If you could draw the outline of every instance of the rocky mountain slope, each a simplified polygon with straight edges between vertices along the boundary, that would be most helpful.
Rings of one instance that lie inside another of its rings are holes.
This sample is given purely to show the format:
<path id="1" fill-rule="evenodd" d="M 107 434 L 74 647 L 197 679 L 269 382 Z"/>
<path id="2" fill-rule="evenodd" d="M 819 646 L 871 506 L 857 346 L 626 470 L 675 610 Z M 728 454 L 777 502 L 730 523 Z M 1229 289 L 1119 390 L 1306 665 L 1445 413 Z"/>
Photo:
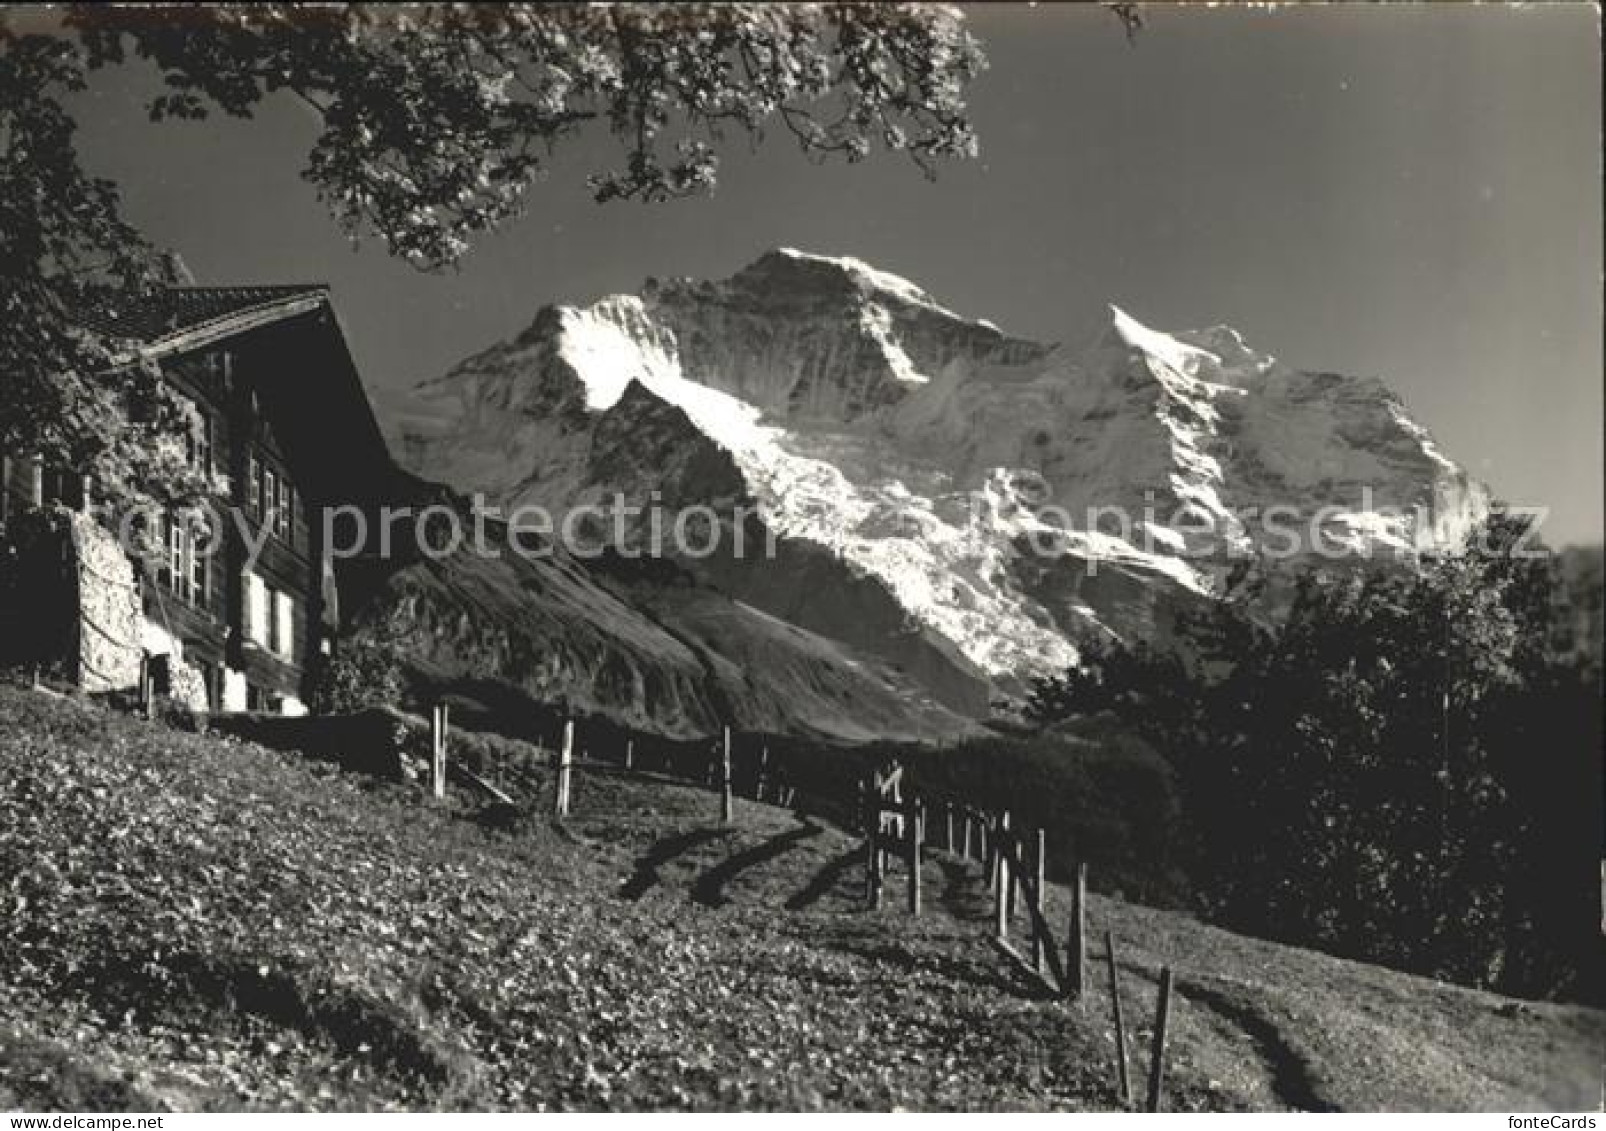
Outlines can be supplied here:
<path id="1" fill-rule="evenodd" d="M 844 642 L 915 678 L 950 708 L 976 714 L 991 692 L 1072 663 L 1089 635 L 1162 636 L 1179 604 L 1209 599 L 1236 557 L 1305 560 L 1319 548 L 1375 557 L 1453 541 L 1488 509 L 1488 492 L 1451 461 L 1379 380 L 1297 370 L 1251 348 L 1229 327 L 1163 335 L 1113 307 L 1107 331 L 1084 351 L 1026 340 L 948 310 L 917 286 L 858 261 L 777 249 L 725 281 L 649 280 L 640 293 L 542 310 L 524 333 L 381 405 L 398 456 L 414 471 L 507 508 L 537 504 L 556 513 L 618 497 L 645 513 L 591 525 L 593 537 L 629 554 L 653 542 L 651 512 L 706 506 L 724 535 L 713 552 L 679 553 L 677 561 L 701 582 L 825 639 Z"/>
<path id="2" fill-rule="evenodd" d="M 465 549 L 448 557 L 410 563 L 390 574 L 348 617 L 355 635 L 391 645 L 426 682 L 469 695 L 472 688 L 498 687 L 581 715 L 604 716 L 625 727 L 683 737 L 716 733 L 722 726 L 850 743 L 894 735 L 918 739 L 949 739 L 966 734 L 974 724 L 938 702 L 918 681 L 884 663 L 753 608 L 692 579 L 670 562 L 580 562 L 559 552 L 531 559 L 508 553 L 492 558 Z"/>

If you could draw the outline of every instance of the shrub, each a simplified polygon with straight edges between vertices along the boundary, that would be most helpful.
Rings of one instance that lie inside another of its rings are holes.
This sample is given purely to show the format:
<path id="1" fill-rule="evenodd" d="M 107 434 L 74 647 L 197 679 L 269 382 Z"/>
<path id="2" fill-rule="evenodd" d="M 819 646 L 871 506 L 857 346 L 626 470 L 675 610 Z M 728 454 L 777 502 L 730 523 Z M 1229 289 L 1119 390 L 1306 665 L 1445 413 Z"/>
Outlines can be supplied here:
<path id="1" fill-rule="evenodd" d="M 405 686 L 402 657 L 392 645 L 364 641 L 345 642 L 333 657 L 327 659 L 315 676 L 312 698 L 313 709 L 319 714 L 341 714 L 354 713 L 370 707 L 401 708 Z"/>

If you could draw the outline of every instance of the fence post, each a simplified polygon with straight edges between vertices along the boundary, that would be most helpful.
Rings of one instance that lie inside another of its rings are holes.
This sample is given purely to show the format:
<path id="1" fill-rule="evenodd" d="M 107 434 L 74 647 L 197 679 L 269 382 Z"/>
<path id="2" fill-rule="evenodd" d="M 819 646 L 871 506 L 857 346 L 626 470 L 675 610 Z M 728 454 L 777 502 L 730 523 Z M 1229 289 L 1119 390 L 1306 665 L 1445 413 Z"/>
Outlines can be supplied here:
<path id="1" fill-rule="evenodd" d="M 921 876 L 923 825 L 921 807 L 911 790 L 904 801 L 905 831 L 907 845 L 908 881 L 908 907 L 913 916 L 921 915 Z"/>
<path id="2" fill-rule="evenodd" d="M 634 746 L 633 739 L 627 739 L 625 750 L 625 769 L 629 770 L 633 769 L 634 762 L 633 751 Z"/>
<path id="3" fill-rule="evenodd" d="M 445 799 L 446 785 L 446 739 L 448 722 L 447 707 L 444 703 L 437 703 L 432 709 L 430 724 L 431 758 L 431 788 L 433 797 L 438 801 Z"/>
<path id="4" fill-rule="evenodd" d="M 968 809 L 962 811 L 962 836 L 963 840 L 961 856 L 968 861 L 972 858 L 972 834 L 973 818 Z"/>
<path id="5" fill-rule="evenodd" d="M 874 873 L 877 850 L 876 841 L 876 820 L 873 808 L 871 779 L 867 776 L 861 779 L 860 815 L 863 831 L 865 854 L 864 877 L 865 882 L 864 897 L 867 905 L 873 906 L 874 896 Z"/>
<path id="6" fill-rule="evenodd" d="M 556 782 L 556 792 L 555 813 L 560 816 L 566 816 L 569 812 L 574 736 L 574 721 L 566 720 L 562 734 L 558 772 Z"/>
<path id="7" fill-rule="evenodd" d="M 1039 904 L 1038 910 L 1040 915 L 1045 891 L 1045 873 L 1046 837 L 1045 830 L 1040 827 L 1036 830 L 1034 849 L 1033 865 L 1035 876 L 1035 891 Z M 1044 936 L 1036 928 L 1034 919 L 1032 934 L 1032 956 L 1034 968 L 1041 974 L 1044 966 Z"/>
<path id="8" fill-rule="evenodd" d="M 1084 993 L 1086 894 L 1087 864 L 1079 860 L 1076 865 L 1072 893 L 1072 906 L 1067 955 L 1068 977 L 1067 997 L 1079 1000 Z"/>
<path id="9" fill-rule="evenodd" d="M 1149 1112 L 1157 1112 L 1161 1110 L 1164 1070 L 1164 1064 L 1170 1003 L 1173 984 L 1173 974 L 1170 966 L 1162 968 L 1153 1041 L 1147 1108 Z"/>
<path id="10" fill-rule="evenodd" d="M 1016 912 L 1018 879 L 1016 868 L 1008 866 L 1008 860 L 1000 878 L 1005 881 L 1006 901 L 1006 915 L 1009 921 L 1013 922 Z M 1006 834 L 1001 840 L 1000 851 L 1003 856 L 1014 856 L 1008 846 L 1012 841 L 1023 848 L 1025 843 L 1011 829 L 1011 814 L 1007 809 L 1003 815 L 1003 828 Z M 1024 856 L 1024 850 L 1017 855 Z"/>
<path id="11" fill-rule="evenodd" d="M 997 831 L 995 815 L 989 814 L 979 824 L 981 840 L 981 852 L 988 891 L 995 891 L 997 884 L 997 868 L 996 851 Z"/>
<path id="12" fill-rule="evenodd" d="M 724 726 L 723 732 L 721 771 L 721 823 L 727 825 L 731 824 L 733 817 L 732 774 L 732 743 L 730 726 Z"/>
<path id="13" fill-rule="evenodd" d="M 1000 941 L 1007 941 L 1009 928 L 1007 882 L 1008 867 L 1005 848 L 1007 841 L 1008 814 L 1006 810 L 999 816 L 991 846 L 993 861 L 992 869 L 995 904 L 995 934 Z"/>
<path id="14" fill-rule="evenodd" d="M 871 906 L 873 910 L 878 910 L 882 907 L 886 866 L 886 853 L 882 838 L 880 799 L 879 793 L 872 791 L 872 806 L 870 814 L 874 831 L 872 835 L 871 876 Z"/>
<path id="15" fill-rule="evenodd" d="M 880 909 L 882 893 L 882 850 L 880 842 L 880 799 L 873 773 L 865 778 L 863 784 L 864 799 L 863 818 L 865 829 L 865 852 L 866 901 L 871 910 Z"/>
<path id="16" fill-rule="evenodd" d="M 1121 1004 L 1117 964 L 1113 931 L 1106 930 L 1105 936 L 1108 966 L 1109 984 L 1116 1044 L 1119 1092 L 1123 1106 L 1131 1107 L 1131 1091 L 1123 1013 Z"/>

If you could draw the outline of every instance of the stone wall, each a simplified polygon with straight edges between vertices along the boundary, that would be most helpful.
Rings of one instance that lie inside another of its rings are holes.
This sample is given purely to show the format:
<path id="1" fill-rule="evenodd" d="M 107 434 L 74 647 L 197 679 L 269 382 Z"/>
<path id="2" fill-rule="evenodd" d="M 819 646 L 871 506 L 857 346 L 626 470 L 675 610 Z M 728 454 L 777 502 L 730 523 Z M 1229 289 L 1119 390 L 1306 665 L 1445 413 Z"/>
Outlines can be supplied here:
<path id="1" fill-rule="evenodd" d="M 100 692 L 138 687 L 142 655 L 141 638 L 143 617 L 139 586 L 132 563 L 113 535 L 85 514 L 68 513 L 67 532 L 72 550 L 69 560 L 76 589 L 78 625 L 76 655 L 69 658 L 69 666 L 76 668 L 77 682 L 85 691 Z"/>
<path id="2" fill-rule="evenodd" d="M 18 664 L 95 692 L 136 689 L 140 679 L 142 614 L 140 592 L 132 563 L 112 535 L 88 516 L 56 506 L 9 517 L 0 550 L 0 663 Z"/>

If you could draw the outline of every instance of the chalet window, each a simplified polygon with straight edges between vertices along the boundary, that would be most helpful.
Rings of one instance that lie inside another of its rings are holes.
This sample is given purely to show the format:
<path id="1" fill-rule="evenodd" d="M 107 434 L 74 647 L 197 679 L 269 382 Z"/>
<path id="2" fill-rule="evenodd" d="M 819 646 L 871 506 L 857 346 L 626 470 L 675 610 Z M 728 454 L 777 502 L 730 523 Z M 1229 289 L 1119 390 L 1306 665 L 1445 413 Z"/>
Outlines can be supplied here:
<path id="1" fill-rule="evenodd" d="M 257 520 L 268 525 L 272 533 L 287 544 L 295 545 L 295 520 L 296 492 L 289 478 L 270 466 L 253 451 L 249 456 L 248 476 L 249 480 L 249 513 Z"/>
<path id="2" fill-rule="evenodd" d="M 160 571 L 160 579 L 170 592 L 179 593 L 181 581 L 187 577 L 186 561 L 184 549 L 184 533 L 182 527 L 169 518 L 166 523 L 166 556 Z"/>
<path id="3" fill-rule="evenodd" d="M 288 480 L 280 478 L 278 488 L 278 497 L 275 505 L 274 522 L 275 533 L 286 542 L 290 542 L 293 524 L 293 489 Z"/>
<path id="4" fill-rule="evenodd" d="M 167 522 L 166 555 L 160 571 L 160 580 L 168 590 L 185 602 L 204 606 L 208 597 L 209 563 L 206 557 L 197 551 L 196 536 L 180 522 L 169 518 Z"/>
<path id="5" fill-rule="evenodd" d="M 278 505 L 278 476 L 273 469 L 264 467 L 262 497 L 265 510 L 262 517 L 273 521 Z"/>

